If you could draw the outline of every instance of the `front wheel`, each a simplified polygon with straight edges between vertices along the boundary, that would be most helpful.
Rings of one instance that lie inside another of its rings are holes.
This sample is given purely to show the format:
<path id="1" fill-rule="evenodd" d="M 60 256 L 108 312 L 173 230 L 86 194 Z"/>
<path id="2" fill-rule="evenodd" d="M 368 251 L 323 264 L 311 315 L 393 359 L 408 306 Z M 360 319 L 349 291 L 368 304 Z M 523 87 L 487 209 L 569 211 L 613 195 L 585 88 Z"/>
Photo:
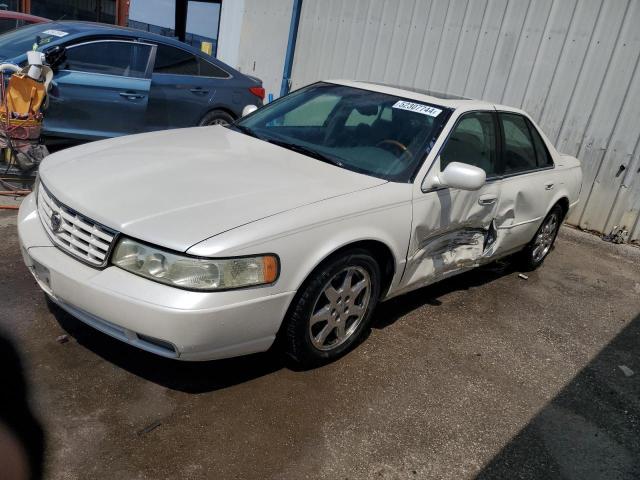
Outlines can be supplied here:
<path id="1" fill-rule="evenodd" d="M 376 261 L 365 250 L 353 250 L 330 259 L 313 272 L 296 296 L 291 306 L 284 325 L 285 351 L 297 364 L 305 368 L 317 366 L 330 362 L 342 356 L 356 346 L 365 336 L 380 293 L 380 270 Z"/>
<path id="2" fill-rule="evenodd" d="M 551 250 L 558 234 L 563 217 L 563 210 L 559 205 L 555 205 L 545 218 L 532 240 L 521 252 L 521 263 L 524 269 L 529 270 L 533 270 L 539 267 Z"/>

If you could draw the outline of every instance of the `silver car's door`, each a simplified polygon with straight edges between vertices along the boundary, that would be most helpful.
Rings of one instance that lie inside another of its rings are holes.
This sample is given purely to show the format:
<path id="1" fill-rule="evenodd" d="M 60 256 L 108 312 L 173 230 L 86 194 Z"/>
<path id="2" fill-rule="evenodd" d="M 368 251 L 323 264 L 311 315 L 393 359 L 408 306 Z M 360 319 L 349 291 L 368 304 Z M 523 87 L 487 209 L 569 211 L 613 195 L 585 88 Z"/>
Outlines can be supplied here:
<path id="1" fill-rule="evenodd" d="M 496 249 L 498 254 L 507 254 L 520 249 L 532 239 L 550 207 L 556 189 L 560 187 L 561 178 L 557 178 L 552 159 L 541 137 L 531 122 L 525 117 L 517 113 L 498 112 L 500 130 L 502 159 L 503 185 L 496 221 L 497 233 Z"/>
<path id="2" fill-rule="evenodd" d="M 422 183 L 422 188 L 416 191 L 413 202 L 413 223 L 407 265 L 403 279 L 404 287 L 409 288 L 428 284 L 475 265 L 482 259 L 491 257 L 495 231 L 493 222 L 500 197 L 501 180 L 498 176 L 497 130 L 495 112 L 475 111 L 463 114 L 457 120 L 433 165 Z M 488 180 L 483 187 L 475 191 L 433 187 L 435 177 L 450 163 L 455 161 L 473 165 L 485 170 Z"/>

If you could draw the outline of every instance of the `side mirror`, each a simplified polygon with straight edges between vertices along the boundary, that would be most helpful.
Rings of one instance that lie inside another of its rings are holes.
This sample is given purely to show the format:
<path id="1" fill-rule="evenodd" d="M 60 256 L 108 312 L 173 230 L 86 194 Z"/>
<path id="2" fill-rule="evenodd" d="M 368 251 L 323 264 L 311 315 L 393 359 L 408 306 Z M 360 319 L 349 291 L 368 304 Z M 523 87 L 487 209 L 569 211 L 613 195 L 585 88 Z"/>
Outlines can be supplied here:
<path id="1" fill-rule="evenodd" d="M 45 51 L 45 62 L 55 71 L 66 59 L 66 50 L 64 46 L 59 45 Z"/>
<path id="2" fill-rule="evenodd" d="M 258 107 L 254 105 L 247 105 L 243 108 L 242 113 L 242 117 L 244 117 L 252 113 L 258 109 Z"/>
<path id="3" fill-rule="evenodd" d="M 454 188 L 464 190 L 478 190 L 486 183 L 486 174 L 484 170 L 478 167 L 463 163 L 457 162 L 452 162 L 436 177 L 440 186 Z"/>

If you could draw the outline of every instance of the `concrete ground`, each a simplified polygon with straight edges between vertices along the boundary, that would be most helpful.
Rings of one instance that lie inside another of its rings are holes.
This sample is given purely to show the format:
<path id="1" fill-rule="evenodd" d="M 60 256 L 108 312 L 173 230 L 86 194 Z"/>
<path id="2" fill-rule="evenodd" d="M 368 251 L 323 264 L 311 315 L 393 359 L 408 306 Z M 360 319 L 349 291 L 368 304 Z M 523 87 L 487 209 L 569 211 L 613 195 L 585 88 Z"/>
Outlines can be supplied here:
<path id="1" fill-rule="evenodd" d="M 312 479 L 497 478 L 640 479 L 640 248 L 607 244 L 595 237 L 565 228 L 545 265 L 524 280 L 507 265 L 485 268 L 382 304 L 371 337 L 349 356 L 324 368 L 303 372 L 286 369 L 278 355 L 268 354 L 202 364 L 187 364 L 165 360 L 123 345 L 55 310 L 51 311 L 20 258 L 13 213 L 0 213 L 0 327 L 18 342 L 31 384 L 33 404 L 48 431 L 47 479 L 147 479 L 202 478 L 229 479 Z M 70 335 L 67 344 L 55 341 L 62 334 Z"/>

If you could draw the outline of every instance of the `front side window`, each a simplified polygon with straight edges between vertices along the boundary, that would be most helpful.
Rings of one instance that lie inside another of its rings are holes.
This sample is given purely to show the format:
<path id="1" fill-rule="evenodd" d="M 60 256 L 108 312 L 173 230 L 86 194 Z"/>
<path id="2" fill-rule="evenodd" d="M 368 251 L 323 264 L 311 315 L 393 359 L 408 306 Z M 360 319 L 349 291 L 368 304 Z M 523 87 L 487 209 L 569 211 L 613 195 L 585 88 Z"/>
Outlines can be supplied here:
<path id="1" fill-rule="evenodd" d="M 339 167 L 393 181 L 410 182 L 452 112 L 448 108 L 368 90 L 326 83 L 318 83 L 297 91 L 262 108 L 255 113 L 236 122 L 231 128 Z"/>
<path id="2" fill-rule="evenodd" d="M 68 47 L 66 51 L 66 60 L 62 68 L 73 71 L 139 78 L 144 78 L 151 49 L 149 45 L 131 42 L 99 41 Z"/>
<path id="3" fill-rule="evenodd" d="M 440 167 L 443 171 L 450 162 L 459 162 L 468 164 L 484 169 L 488 178 L 497 174 L 496 135 L 493 114 L 488 112 L 473 112 L 464 115 L 457 123 L 447 141 L 440 154 Z"/>
<path id="4" fill-rule="evenodd" d="M 504 150 L 503 154 L 504 162 L 504 173 L 507 174 L 519 173 L 529 171 L 537 168 L 537 162 L 536 153 L 527 124 L 523 115 L 502 113 L 499 116 L 504 138 Z"/>

